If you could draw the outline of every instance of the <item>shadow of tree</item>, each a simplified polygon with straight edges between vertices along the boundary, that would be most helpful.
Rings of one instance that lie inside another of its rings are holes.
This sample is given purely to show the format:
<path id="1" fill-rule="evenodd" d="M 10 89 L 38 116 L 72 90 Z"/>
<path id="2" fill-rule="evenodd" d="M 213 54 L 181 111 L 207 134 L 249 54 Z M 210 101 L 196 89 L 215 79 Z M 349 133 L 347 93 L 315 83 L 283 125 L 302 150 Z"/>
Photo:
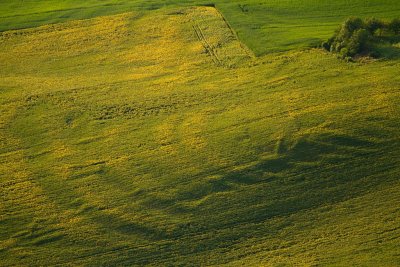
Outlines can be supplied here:
<path id="1" fill-rule="evenodd" d="M 391 44 L 389 43 L 385 43 L 387 44 L 383 44 L 376 46 L 375 50 L 377 54 L 377 56 L 381 58 L 392 59 L 400 59 L 400 43 L 396 45 Z"/>

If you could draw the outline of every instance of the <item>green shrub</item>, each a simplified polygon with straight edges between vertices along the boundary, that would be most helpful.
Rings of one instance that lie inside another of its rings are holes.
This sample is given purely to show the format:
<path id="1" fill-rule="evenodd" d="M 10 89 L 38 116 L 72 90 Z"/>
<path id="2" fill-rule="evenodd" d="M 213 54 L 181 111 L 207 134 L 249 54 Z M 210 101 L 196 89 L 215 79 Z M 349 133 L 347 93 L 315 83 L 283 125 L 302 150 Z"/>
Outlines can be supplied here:
<path id="1" fill-rule="evenodd" d="M 346 20 L 341 27 L 339 33 L 338 38 L 344 40 L 350 38 L 356 30 L 364 28 L 365 26 L 364 21 L 363 23 L 362 19 L 354 17 L 351 17 Z"/>
<path id="2" fill-rule="evenodd" d="M 340 53 L 340 54 L 343 59 L 349 56 L 349 50 L 345 47 L 343 48 L 341 48 Z"/>
<path id="3" fill-rule="evenodd" d="M 349 40 L 346 47 L 347 47 L 348 51 L 348 56 L 352 57 L 367 50 L 368 42 L 370 36 L 367 30 L 365 29 L 359 29 L 355 31 L 354 31 Z"/>
<path id="4" fill-rule="evenodd" d="M 386 26 L 385 22 L 376 18 L 370 18 L 366 20 L 365 25 L 366 31 L 367 29 L 369 33 L 373 35 L 379 30 L 381 30 L 385 28 Z"/>

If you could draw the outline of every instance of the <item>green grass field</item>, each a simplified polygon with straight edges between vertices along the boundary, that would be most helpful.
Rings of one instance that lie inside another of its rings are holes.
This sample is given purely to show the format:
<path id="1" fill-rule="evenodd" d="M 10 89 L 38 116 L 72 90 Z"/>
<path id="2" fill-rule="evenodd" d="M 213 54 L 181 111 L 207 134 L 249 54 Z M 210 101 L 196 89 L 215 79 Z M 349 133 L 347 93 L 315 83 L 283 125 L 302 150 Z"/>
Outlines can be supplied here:
<path id="1" fill-rule="evenodd" d="M 217 9 L 206 5 L 207 1 L 94 1 L 48 1 L 0 1 L 0 214 L 0 266 L 381 266 L 398 266 L 400 235 L 400 43 L 391 47 L 389 58 L 348 63 L 320 49 L 310 48 L 331 35 L 343 19 L 351 15 L 389 19 L 400 16 L 400 5 L 395 1 L 334 1 L 300 0 L 243 1 L 239 4 L 223 0 L 215 2 Z"/>

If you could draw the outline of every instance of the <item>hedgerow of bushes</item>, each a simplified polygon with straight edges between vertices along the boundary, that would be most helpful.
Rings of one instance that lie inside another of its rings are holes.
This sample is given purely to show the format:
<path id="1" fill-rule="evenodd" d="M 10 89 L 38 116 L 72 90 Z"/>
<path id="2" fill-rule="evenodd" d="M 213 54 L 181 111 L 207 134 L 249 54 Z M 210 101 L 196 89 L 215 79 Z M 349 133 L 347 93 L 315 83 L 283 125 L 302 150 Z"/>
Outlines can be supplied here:
<path id="1" fill-rule="evenodd" d="M 373 45 L 375 43 L 384 35 L 400 35 L 400 19 L 393 19 L 392 21 L 388 22 L 374 18 L 363 20 L 360 18 L 352 17 L 349 18 L 336 30 L 334 35 L 327 41 L 322 44 L 322 47 L 331 52 L 339 53 L 342 58 L 352 58 L 358 55 L 369 55 L 374 56 Z"/>

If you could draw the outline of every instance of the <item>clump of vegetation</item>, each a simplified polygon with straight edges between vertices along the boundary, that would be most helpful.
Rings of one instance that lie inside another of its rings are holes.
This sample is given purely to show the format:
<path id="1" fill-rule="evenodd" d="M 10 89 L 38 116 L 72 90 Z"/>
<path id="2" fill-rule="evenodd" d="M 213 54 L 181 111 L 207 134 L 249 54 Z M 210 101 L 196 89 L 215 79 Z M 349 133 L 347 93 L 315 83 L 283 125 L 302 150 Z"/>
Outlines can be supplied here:
<path id="1" fill-rule="evenodd" d="M 399 35 L 400 33 L 400 19 L 398 18 L 393 20 L 389 23 L 388 28 L 397 35 Z"/>
<path id="2" fill-rule="evenodd" d="M 340 54 L 342 58 L 352 58 L 359 55 L 363 55 L 378 56 L 378 52 L 373 50 L 377 43 L 380 43 L 389 37 L 392 37 L 400 34 L 400 19 L 395 19 L 389 22 L 384 21 L 376 18 L 370 18 L 365 20 L 355 17 L 349 18 L 336 30 L 334 35 L 327 41 L 322 44 L 322 47 L 329 51 Z"/>

